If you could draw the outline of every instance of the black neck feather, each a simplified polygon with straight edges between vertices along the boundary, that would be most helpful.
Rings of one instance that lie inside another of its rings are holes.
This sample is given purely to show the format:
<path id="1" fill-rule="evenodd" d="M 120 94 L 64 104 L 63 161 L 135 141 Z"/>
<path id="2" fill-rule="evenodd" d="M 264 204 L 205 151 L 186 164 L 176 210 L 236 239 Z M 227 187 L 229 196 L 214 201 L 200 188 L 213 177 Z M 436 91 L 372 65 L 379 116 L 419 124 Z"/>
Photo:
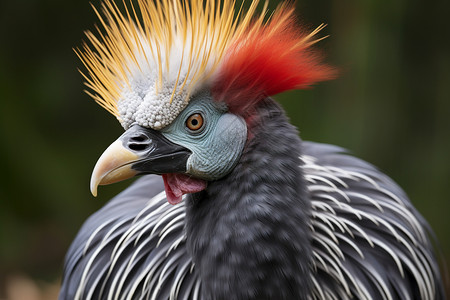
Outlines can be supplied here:
<path id="1" fill-rule="evenodd" d="M 186 218 L 187 244 L 202 282 L 202 294 L 204 299 L 306 299 L 311 286 L 310 277 L 311 245 L 309 230 L 310 203 L 308 199 L 300 166 L 301 162 L 299 158 L 301 142 L 296 129 L 289 123 L 282 109 L 272 99 L 265 99 L 255 111 L 257 118 L 251 118 L 252 122 L 249 127 L 251 137 L 248 141 L 239 163 L 230 174 L 218 181 L 210 182 L 206 191 L 188 197 Z"/>

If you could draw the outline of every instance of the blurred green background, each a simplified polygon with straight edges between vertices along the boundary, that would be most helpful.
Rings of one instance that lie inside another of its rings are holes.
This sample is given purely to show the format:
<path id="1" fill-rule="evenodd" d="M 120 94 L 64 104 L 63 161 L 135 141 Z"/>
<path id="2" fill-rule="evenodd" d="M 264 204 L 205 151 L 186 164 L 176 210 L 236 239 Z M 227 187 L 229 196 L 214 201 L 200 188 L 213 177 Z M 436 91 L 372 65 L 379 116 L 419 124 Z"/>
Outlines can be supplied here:
<path id="1" fill-rule="evenodd" d="M 27 0 L 11 1 L 1 0 L 0 5 L 0 261 L 0 300 L 6 297 L 7 283 L 18 277 L 32 278 L 41 287 L 49 283 L 56 285 L 60 276 L 65 252 L 84 220 L 111 197 L 127 186 L 127 182 L 101 188 L 99 198 L 93 198 L 89 191 L 90 173 L 99 155 L 123 131 L 118 122 L 85 94 L 82 78 L 76 68 L 83 68 L 72 49 L 81 45 L 84 30 L 93 29 L 97 19 L 87 0 Z M 398 0 L 394 1 L 372 0 L 297 0 L 299 16 L 312 28 L 324 22 L 329 24 L 321 34 L 331 36 L 319 44 L 331 64 L 339 67 L 340 77 L 336 80 L 318 85 L 315 89 L 297 92 L 289 92 L 276 97 L 287 110 L 292 122 L 299 128 L 304 139 L 336 144 L 350 149 L 353 154 L 374 164 L 393 178 L 406 190 L 414 204 L 429 221 L 436 234 L 447 264 L 450 258 L 450 28 L 447 19 L 450 8 L 450 1 Z M 98 7 L 100 1 L 94 0 L 93 4 Z"/>

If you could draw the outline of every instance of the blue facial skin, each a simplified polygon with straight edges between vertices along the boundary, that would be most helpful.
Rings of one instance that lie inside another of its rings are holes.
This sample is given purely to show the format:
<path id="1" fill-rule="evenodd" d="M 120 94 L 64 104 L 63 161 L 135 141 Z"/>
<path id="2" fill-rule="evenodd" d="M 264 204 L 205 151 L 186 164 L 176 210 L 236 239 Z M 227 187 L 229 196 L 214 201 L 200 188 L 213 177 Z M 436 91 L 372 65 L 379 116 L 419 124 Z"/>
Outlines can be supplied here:
<path id="1" fill-rule="evenodd" d="M 173 142 L 189 149 L 192 153 L 187 162 L 187 173 L 201 179 L 210 180 L 216 180 L 228 174 L 236 165 L 240 157 L 247 139 L 247 128 L 244 119 L 236 115 L 227 112 L 226 104 L 218 103 L 213 100 L 209 92 L 202 92 L 193 97 L 188 106 L 183 110 L 172 124 L 162 129 L 161 132 L 166 138 Z M 188 128 L 186 124 L 189 117 L 197 113 L 203 117 L 203 125 L 200 129 L 195 131 Z"/>

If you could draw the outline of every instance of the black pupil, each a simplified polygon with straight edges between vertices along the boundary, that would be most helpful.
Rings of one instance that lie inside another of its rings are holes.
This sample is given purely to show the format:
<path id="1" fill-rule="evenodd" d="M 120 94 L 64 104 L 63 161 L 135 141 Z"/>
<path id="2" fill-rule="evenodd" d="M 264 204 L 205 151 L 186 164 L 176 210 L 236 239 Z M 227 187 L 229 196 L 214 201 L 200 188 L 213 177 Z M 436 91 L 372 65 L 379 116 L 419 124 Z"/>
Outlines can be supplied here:
<path id="1" fill-rule="evenodd" d="M 192 119 L 191 121 L 191 125 L 195 126 L 194 127 L 198 125 L 198 123 L 199 123 L 197 119 Z"/>

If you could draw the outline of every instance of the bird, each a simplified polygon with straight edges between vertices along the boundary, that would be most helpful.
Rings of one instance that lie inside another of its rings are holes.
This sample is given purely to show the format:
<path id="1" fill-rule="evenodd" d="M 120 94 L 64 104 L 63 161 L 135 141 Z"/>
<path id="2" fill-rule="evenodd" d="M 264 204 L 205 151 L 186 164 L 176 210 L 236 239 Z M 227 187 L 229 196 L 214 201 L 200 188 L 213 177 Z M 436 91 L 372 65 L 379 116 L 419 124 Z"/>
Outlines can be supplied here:
<path id="1" fill-rule="evenodd" d="M 86 31 L 87 40 L 76 52 L 87 70 L 80 71 L 86 81 L 87 93 L 100 105 L 117 118 L 125 132 L 102 153 L 93 170 L 90 188 L 95 197 L 100 186 L 139 176 L 131 185 L 87 219 L 72 243 L 66 255 L 59 299 L 397 299 L 445 299 L 431 228 L 397 184 L 371 164 L 353 156 L 341 147 L 302 140 L 283 109 L 272 97 L 284 91 L 307 88 L 337 76 L 336 68 L 327 64 L 316 46 L 323 24 L 312 30 L 299 23 L 293 2 L 283 2 L 270 12 L 268 2 L 252 1 L 240 6 L 233 0 L 138 0 L 136 4 L 124 1 L 121 8 L 111 0 L 103 0 L 100 10 L 93 6 L 100 23 L 95 32 Z"/>

